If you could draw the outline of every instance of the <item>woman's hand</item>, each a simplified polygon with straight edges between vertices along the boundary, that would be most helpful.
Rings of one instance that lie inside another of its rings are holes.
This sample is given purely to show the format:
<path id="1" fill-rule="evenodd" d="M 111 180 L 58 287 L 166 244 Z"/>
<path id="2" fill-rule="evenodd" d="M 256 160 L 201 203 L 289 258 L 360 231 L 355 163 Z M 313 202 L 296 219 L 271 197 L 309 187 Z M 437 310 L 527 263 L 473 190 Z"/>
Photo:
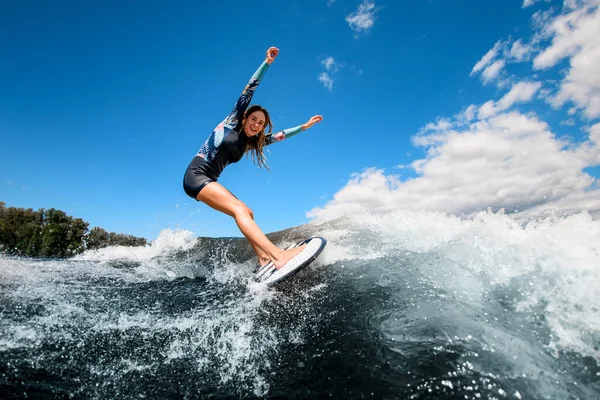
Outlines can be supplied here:
<path id="1" fill-rule="evenodd" d="M 322 121 L 323 119 L 323 117 L 319 115 L 318 115 L 311 117 L 309 121 L 301 126 L 303 130 L 305 130 L 310 128 L 315 124 Z"/>
<path id="2" fill-rule="evenodd" d="M 265 62 L 270 65 L 275 59 L 277 57 L 279 50 L 279 49 L 275 47 L 271 47 L 267 50 L 266 54 L 266 58 Z"/>

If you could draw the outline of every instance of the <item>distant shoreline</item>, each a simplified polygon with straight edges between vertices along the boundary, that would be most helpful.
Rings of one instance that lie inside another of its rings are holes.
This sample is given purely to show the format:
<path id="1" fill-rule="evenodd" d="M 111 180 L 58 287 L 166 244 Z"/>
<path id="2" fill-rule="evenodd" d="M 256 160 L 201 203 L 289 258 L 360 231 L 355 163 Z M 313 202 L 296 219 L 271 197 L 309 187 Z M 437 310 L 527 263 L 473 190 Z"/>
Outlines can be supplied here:
<path id="1" fill-rule="evenodd" d="M 52 208 L 48 209 L 41 208 L 37 210 L 12 207 L 6 207 L 5 203 L 0 200 L 0 253 L 15 256 L 20 256 L 38 259 L 66 259 L 86 251 L 112 246 L 143 246 L 149 243 L 147 239 L 126 234 L 109 232 L 100 227 L 95 227 L 89 230 L 89 223 L 82 220 L 68 215 L 63 211 Z"/>

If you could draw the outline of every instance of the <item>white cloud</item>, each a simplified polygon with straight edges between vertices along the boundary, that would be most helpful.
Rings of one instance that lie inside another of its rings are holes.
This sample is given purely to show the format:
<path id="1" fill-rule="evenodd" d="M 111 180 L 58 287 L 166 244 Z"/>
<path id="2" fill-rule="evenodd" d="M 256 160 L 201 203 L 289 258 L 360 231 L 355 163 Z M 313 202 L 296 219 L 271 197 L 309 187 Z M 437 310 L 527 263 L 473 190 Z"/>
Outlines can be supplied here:
<path id="1" fill-rule="evenodd" d="M 471 71 L 471 75 L 472 75 L 478 72 L 489 65 L 492 60 L 495 59 L 498 53 L 502 46 L 502 42 L 498 41 L 494 46 L 494 47 L 487 52 L 476 64 Z"/>
<path id="2" fill-rule="evenodd" d="M 558 204 L 573 211 L 580 211 L 582 203 L 573 199 L 582 198 L 592 211 L 600 209 L 600 191 L 587 192 L 594 179 L 581 171 L 591 160 L 580 147 L 568 148 L 568 143 L 557 139 L 546 124 L 534 115 L 526 115 L 515 111 L 498 115 L 487 120 L 466 125 L 461 129 L 451 129 L 441 134 L 435 129 L 432 134 L 437 138 L 428 142 L 425 134 L 421 143 L 427 143 L 427 158 L 411 163 L 419 177 L 403 181 L 393 175 L 386 175 L 382 169 L 370 168 L 352 178 L 325 206 L 313 209 L 307 215 L 312 218 L 328 219 L 337 217 L 351 211 L 367 210 L 377 212 L 385 212 L 400 208 L 434 210 L 467 215 L 489 207 L 493 209 L 524 210 L 544 204 Z M 598 147 L 588 145 L 590 153 L 598 154 Z M 600 127 L 593 133 L 600 135 Z"/>
<path id="3" fill-rule="evenodd" d="M 552 40 L 552 44 L 535 58 L 534 63 L 534 67 L 541 69 L 552 67 L 563 58 L 573 55 L 582 50 L 582 47 L 597 41 L 589 36 L 598 30 L 598 26 L 593 26 L 599 16 L 597 8 L 594 13 L 590 13 L 589 7 L 581 8 L 558 17 L 544 27 L 545 32 Z"/>
<path id="4" fill-rule="evenodd" d="M 312 218 L 327 219 L 362 210 L 384 212 L 399 209 L 422 209 L 469 215 L 487 208 L 519 211 L 514 218 L 528 218 L 550 211 L 569 214 L 586 210 L 596 217 L 600 217 L 600 192 L 597 180 L 584 172 L 585 168 L 600 165 L 600 122 L 589 120 L 600 117 L 600 40 L 600 0 L 565 0 L 563 11 L 556 15 L 556 11 L 535 12 L 532 17 L 534 31 L 532 37 L 507 41 L 498 41 L 473 67 L 471 75 L 480 74 L 484 83 L 494 81 L 499 85 L 511 82 L 510 89 L 502 97 L 471 105 L 452 117 L 440 117 L 425 125 L 412 139 L 413 144 L 424 149 L 427 156 L 410 163 L 416 177 L 403 180 L 398 176 L 376 167 L 367 168 L 356 174 L 324 206 L 313 209 L 307 215 Z M 557 136 L 551 127 L 535 113 L 525 109 L 537 95 L 557 108 L 568 103 L 568 114 L 574 116 L 561 126 L 561 131 L 571 129 L 572 140 Z M 531 60 L 535 76 L 511 76 L 505 66 L 511 63 Z M 586 116 L 582 130 L 576 126 L 582 114 Z M 546 80 L 544 72 L 554 67 L 550 79 Z M 557 89 L 556 72 L 562 76 Z M 579 137 L 581 132 L 587 133 L 586 137 Z"/>
<path id="5" fill-rule="evenodd" d="M 588 128 L 587 127 L 588 137 L 588 141 L 582 144 L 578 149 L 578 156 L 585 160 L 588 165 L 600 165 L 600 123 L 596 123 L 596 124 Z"/>
<path id="6" fill-rule="evenodd" d="M 531 53 L 532 49 L 530 45 L 524 45 L 520 38 L 513 43 L 513 44 L 510 50 L 510 57 L 515 60 L 519 62 L 525 60 L 530 53 Z"/>
<path id="7" fill-rule="evenodd" d="M 430 131 L 443 131 L 448 129 L 451 127 L 451 123 L 449 119 L 440 119 L 435 123 L 428 123 L 425 128 L 425 130 Z"/>
<path id="8" fill-rule="evenodd" d="M 502 57 L 502 51 L 506 45 L 506 42 L 498 41 L 475 65 L 471 71 L 470 75 L 472 76 L 481 72 L 481 77 L 484 83 L 488 84 L 499 78 L 507 62 Z M 497 85 L 502 86 L 505 82 L 499 81 Z"/>
<path id="9" fill-rule="evenodd" d="M 319 80 L 324 86 L 326 88 L 330 91 L 332 91 L 334 82 L 330 75 L 326 72 L 322 72 L 319 76 L 318 78 Z"/>
<path id="10" fill-rule="evenodd" d="M 345 20 L 349 25 L 352 30 L 358 33 L 366 32 L 373 27 L 375 20 L 375 13 L 378 11 L 375 6 L 374 2 L 368 0 L 364 0 L 362 4 L 359 5 L 358 10 L 346 16 Z"/>
<path id="11" fill-rule="evenodd" d="M 485 69 L 482 73 L 482 76 L 484 83 L 488 83 L 499 77 L 500 74 L 505 65 L 505 61 L 503 60 L 498 60 L 493 63 L 487 67 Z"/>
<path id="12" fill-rule="evenodd" d="M 319 74 L 318 78 L 321 83 L 330 91 L 334 90 L 333 89 L 334 80 L 332 76 L 338 72 L 339 68 L 338 64 L 332 56 L 326 56 L 321 62 L 321 64 L 325 70 Z"/>
<path id="13" fill-rule="evenodd" d="M 523 3 L 522 8 L 526 8 L 531 6 L 535 3 L 540 1 L 542 0 L 524 0 Z M 551 0 L 544 0 L 545 2 L 549 2 Z M 567 0 L 568 3 L 569 0 Z"/>
<path id="14" fill-rule="evenodd" d="M 596 124 L 589 128 L 590 135 L 590 140 L 600 147 L 600 123 L 596 123 Z"/>
<path id="15" fill-rule="evenodd" d="M 487 100 L 479 109 L 478 114 L 478 118 L 483 119 L 484 119 L 497 114 L 498 112 L 495 101 L 493 100 Z"/>
<path id="16" fill-rule="evenodd" d="M 531 100 L 541 87 L 541 83 L 537 82 L 529 82 L 525 81 L 514 84 L 510 91 L 498 101 L 489 100 L 481 106 L 478 113 L 478 118 L 483 119 L 488 118 L 508 109 L 516 103 L 524 103 Z"/>
<path id="17" fill-rule="evenodd" d="M 565 120 L 560 122 L 561 125 L 570 126 L 575 126 L 576 124 L 575 120 L 571 118 L 567 120 Z"/>
<path id="18" fill-rule="evenodd" d="M 534 13 L 531 18 L 532 25 L 534 28 L 539 30 L 544 28 L 547 24 L 553 20 L 554 16 L 554 12 L 553 8 L 548 10 L 539 10 Z M 539 31 L 538 34 L 533 36 L 533 40 L 536 41 L 544 37 Z"/>
<path id="19" fill-rule="evenodd" d="M 338 68 L 337 64 L 332 56 L 329 56 L 325 58 L 325 59 L 321 61 L 321 65 L 328 71 L 337 72 Z"/>
<path id="20" fill-rule="evenodd" d="M 327 6 L 332 6 L 335 2 L 335 0 L 328 0 L 327 2 Z"/>
<path id="21" fill-rule="evenodd" d="M 472 121 L 475 117 L 475 113 L 477 109 L 476 105 L 470 104 L 460 116 L 460 119 L 465 122 L 469 122 Z"/>
<path id="22" fill-rule="evenodd" d="M 561 83 L 557 94 L 550 99 L 553 106 L 559 107 L 568 102 L 573 102 L 575 110 L 580 109 L 587 118 L 591 119 L 600 117 L 600 57 L 600 1 L 596 0 L 583 1 L 584 7 L 574 9 L 556 18 L 545 27 L 543 33 L 552 39 L 551 45 L 536 56 L 533 62 L 534 68 L 544 70 L 556 65 L 565 58 L 569 58 L 569 66 Z M 568 3 L 572 7 L 578 3 Z"/>
<path id="23" fill-rule="evenodd" d="M 509 92 L 498 102 L 498 106 L 500 110 L 505 110 L 514 104 L 518 102 L 526 102 L 531 100 L 535 94 L 541 87 L 541 83 L 537 82 L 519 82 L 513 86 Z"/>

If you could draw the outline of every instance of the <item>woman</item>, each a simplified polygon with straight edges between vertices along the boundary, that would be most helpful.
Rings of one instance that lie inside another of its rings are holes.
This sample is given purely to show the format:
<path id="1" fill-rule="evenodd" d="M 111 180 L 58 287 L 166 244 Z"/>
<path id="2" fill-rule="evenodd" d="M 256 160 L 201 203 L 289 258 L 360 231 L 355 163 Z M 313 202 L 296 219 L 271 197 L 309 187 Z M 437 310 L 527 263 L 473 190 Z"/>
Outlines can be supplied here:
<path id="1" fill-rule="evenodd" d="M 322 120 L 322 116 L 314 116 L 305 124 L 276 133 L 271 135 L 272 125 L 267 110 L 257 105 L 248 108 L 251 99 L 265 72 L 278 55 L 279 49 L 272 47 L 267 51 L 265 60 L 254 74 L 229 115 L 217 126 L 188 166 L 184 178 L 184 190 L 191 197 L 234 218 L 240 230 L 249 241 L 256 253 L 261 267 L 271 261 L 279 269 L 298 253 L 303 250 L 304 246 L 286 250 L 279 249 L 264 234 L 255 222 L 253 212 L 243 203 L 217 181 L 220 174 L 228 164 L 238 162 L 246 152 L 251 153 L 254 163 L 261 167 L 266 167 L 266 158 L 263 151 L 263 147 L 283 140 L 310 128 Z M 267 134 L 264 130 L 269 127 Z"/>

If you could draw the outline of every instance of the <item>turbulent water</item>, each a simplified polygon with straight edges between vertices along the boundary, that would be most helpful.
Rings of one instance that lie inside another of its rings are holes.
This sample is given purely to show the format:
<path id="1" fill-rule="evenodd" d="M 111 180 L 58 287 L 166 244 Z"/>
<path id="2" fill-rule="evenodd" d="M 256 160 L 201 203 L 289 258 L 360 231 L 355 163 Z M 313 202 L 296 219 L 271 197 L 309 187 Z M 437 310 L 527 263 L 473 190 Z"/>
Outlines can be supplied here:
<path id="1" fill-rule="evenodd" d="M 437 213 L 401 211 L 383 215 L 363 214 L 322 224 L 310 224 L 269 236 L 281 247 L 311 234 L 327 237 L 329 245 L 312 265 L 276 288 L 266 288 L 251 279 L 255 263 L 248 243 L 237 239 L 192 239 L 192 233 L 165 231 L 149 246 L 141 248 L 108 248 L 68 260 L 31 260 L 0 256 L 0 398 L 78 398 L 105 399 L 162 398 L 276 398 L 489 399 L 600 399 L 600 223 L 585 214 L 521 224 L 502 214 L 483 213 L 466 221 Z"/>

